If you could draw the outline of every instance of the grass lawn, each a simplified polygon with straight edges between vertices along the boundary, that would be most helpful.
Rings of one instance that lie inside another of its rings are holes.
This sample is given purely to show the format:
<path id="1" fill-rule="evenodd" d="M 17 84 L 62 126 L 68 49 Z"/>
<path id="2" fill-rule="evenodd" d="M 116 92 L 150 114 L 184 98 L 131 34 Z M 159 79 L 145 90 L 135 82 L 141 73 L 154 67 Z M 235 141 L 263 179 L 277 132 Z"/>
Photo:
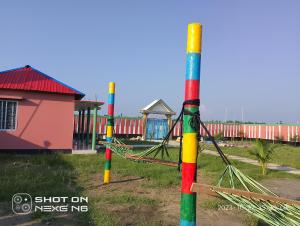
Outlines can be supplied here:
<path id="1" fill-rule="evenodd" d="M 104 153 L 87 155 L 50 154 L 52 155 L 0 155 L 0 209 L 0 216 L 11 213 L 10 202 L 13 194 L 22 192 L 31 194 L 33 197 L 38 196 L 89 196 L 89 212 L 80 214 L 75 214 L 70 218 L 66 219 L 63 223 L 54 215 L 50 214 L 34 214 L 33 217 L 45 223 L 49 221 L 57 223 L 54 225 L 99 225 L 103 226 L 116 225 L 122 225 L 126 221 L 132 220 L 134 225 L 166 225 L 165 220 L 160 214 L 154 215 L 157 209 L 165 206 L 169 196 L 159 195 L 165 191 L 173 200 L 175 208 L 179 207 L 180 184 L 181 174 L 174 168 L 159 165 L 138 163 L 130 161 L 114 156 L 112 166 L 112 181 L 114 182 L 111 187 L 102 186 L 102 179 L 104 160 Z M 224 169 L 224 165 L 219 158 L 203 154 L 199 154 L 199 164 L 200 180 L 208 183 L 215 184 Z M 233 162 L 240 170 L 258 180 L 261 180 L 260 170 L 258 167 L 237 162 Z M 296 176 L 277 171 L 269 171 L 268 175 L 263 179 L 270 178 L 300 178 Z M 177 149 L 170 149 L 171 155 L 176 160 Z M 138 187 L 131 186 L 136 179 Z M 214 206 L 214 204 L 210 204 L 207 206 Z M 138 182 L 141 178 L 142 182 Z"/>
<path id="2" fill-rule="evenodd" d="M 300 147 L 297 147 L 285 144 L 272 144 L 275 148 L 270 162 L 275 163 L 282 165 L 289 166 L 300 169 Z M 255 157 L 249 153 L 250 150 L 254 148 L 254 143 L 253 141 L 251 147 L 243 148 L 245 147 L 222 147 L 223 152 L 227 154 L 234 155 L 251 158 L 251 159 L 255 159 Z M 215 150 L 215 149 L 211 144 L 208 149 Z"/>

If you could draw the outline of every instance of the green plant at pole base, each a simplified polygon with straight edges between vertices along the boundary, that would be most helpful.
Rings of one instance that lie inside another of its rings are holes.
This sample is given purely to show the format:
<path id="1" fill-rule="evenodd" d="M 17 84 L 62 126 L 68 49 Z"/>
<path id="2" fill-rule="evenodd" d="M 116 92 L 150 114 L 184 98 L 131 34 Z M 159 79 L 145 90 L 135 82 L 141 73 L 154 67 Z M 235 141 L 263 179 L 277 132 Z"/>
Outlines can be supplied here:
<path id="1" fill-rule="evenodd" d="M 267 164 L 271 158 L 272 155 L 274 151 L 274 146 L 273 146 L 268 142 L 264 140 L 256 140 L 254 149 L 249 151 L 250 154 L 256 157 L 261 167 L 262 171 L 262 175 L 266 175 L 267 171 Z"/>

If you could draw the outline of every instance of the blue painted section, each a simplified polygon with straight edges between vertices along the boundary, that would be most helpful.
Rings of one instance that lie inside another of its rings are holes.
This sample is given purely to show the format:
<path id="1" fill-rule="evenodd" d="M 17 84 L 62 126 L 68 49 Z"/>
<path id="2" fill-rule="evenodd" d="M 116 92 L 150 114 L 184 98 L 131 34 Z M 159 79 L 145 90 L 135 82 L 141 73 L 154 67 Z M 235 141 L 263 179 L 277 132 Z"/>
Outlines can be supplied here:
<path id="1" fill-rule="evenodd" d="M 114 104 L 115 94 L 109 94 L 108 97 L 108 104 Z"/>
<path id="2" fill-rule="evenodd" d="M 196 222 L 192 222 L 184 220 L 180 220 L 180 226 L 196 226 Z"/>
<path id="3" fill-rule="evenodd" d="M 106 137 L 106 142 L 112 143 L 113 139 L 112 137 Z"/>
<path id="4" fill-rule="evenodd" d="M 168 123 L 167 119 L 158 119 L 150 118 L 148 119 L 147 120 L 146 138 L 148 140 L 158 140 L 162 139 L 167 135 L 168 129 Z"/>
<path id="5" fill-rule="evenodd" d="M 186 57 L 186 80 L 200 80 L 200 68 L 201 54 L 197 53 L 188 53 Z"/>

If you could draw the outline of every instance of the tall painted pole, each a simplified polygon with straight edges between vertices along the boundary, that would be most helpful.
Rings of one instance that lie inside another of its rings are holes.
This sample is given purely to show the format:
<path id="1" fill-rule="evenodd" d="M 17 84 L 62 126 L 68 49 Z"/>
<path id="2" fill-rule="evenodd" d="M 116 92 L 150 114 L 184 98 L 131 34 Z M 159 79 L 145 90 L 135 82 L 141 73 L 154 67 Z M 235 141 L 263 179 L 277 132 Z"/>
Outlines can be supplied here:
<path id="1" fill-rule="evenodd" d="M 181 197 L 180 220 L 180 226 L 196 226 L 196 193 L 191 192 L 190 190 L 192 183 L 196 181 L 197 173 L 197 159 L 198 139 L 197 137 L 198 131 L 192 128 L 190 124 L 191 115 L 188 114 L 183 117 L 183 138 L 182 161 L 182 178 Z M 197 23 L 192 23 L 188 25 L 187 44 L 186 67 L 185 94 L 185 101 L 199 99 L 200 75 L 201 46 L 202 25 Z M 191 112 L 199 112 L 199 105 L 184 105 L 184 110 Z"/>
<path id="2" fill-rule="evenodd" d="M 115 83 L 110 81 L 109 86 L 108 105 L 108 114 L 106 132 L 106 141 L 108 142 L 112 142 L 113 131 L 114 125 L 114 110 L 115 90 Z M 105 167 L 104 176 L 104 184 L 106 184 L 110 183 L 110 177 L 111 163 L 111 159 L 112 153 L 111 149 L 107 148 L 106 147 L 105 157 L 106 159 L 104 169 Z"/>

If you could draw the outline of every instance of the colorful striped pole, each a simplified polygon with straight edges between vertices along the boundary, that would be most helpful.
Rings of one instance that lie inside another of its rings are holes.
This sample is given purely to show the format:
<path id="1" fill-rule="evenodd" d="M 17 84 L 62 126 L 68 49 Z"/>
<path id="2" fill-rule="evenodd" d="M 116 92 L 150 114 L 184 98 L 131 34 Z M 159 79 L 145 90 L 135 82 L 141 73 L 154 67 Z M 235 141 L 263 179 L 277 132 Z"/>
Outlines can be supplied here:
<path id="1" fill-rule="evenodd" d="M 106 131 L 106 142 L 111 142 L 114 140 L 112 140 L 114 124 L 114 110 L 115 90 L 115 83 L 110 81 L 109 86 L 108 105 L 108 115 Z M 106 159 L 104 169 L 105 167 L 104 176 L 104 184 L 106 184 L 110 183 L 110 176 L 111 162 L 112 150 L 106 147 L 105 157 Z"/>
<path id="2" fill-rule="evenodd" d="M 196 226 L 196 193 L 191 192 L 190 190 L 192 183 L 196 181 L 197 171 L 197 160 L 198 138 L 197 139 L 198 132 L 190 126 L 191 115 L 184 115 L 183 122 L 183 138 L 182 161 L 182 177 L 181 198 L 180 221 L 181 226 Z M 202 25 L 197 23 L 192 23 L 188 25 L 187 45 L 186 66 L 185 96 L 185 101 L 199 99 L 200 73 L 201 47 Z M 185 105 L 184 109 L 190 112 L 199 112 L 199 106 L 195 105 Z"/>

